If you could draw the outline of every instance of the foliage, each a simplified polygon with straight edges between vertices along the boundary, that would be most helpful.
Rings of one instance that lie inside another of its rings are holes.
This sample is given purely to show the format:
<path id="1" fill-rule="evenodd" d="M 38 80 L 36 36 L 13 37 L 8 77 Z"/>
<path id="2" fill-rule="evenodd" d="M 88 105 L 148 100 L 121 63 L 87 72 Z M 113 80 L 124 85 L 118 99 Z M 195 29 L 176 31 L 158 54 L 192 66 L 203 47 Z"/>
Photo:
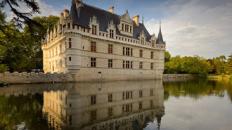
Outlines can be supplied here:
<path id="1" fill-rule="evenodd" d="M 170 61 L 171 57 L 171 54 L 167 51 L 165 51 L 165 62 L 166 62 Z"/>
<path id="2" fill-rule="evenodd" d="M 28 95 L 24 96 L 20 95 L 21 96 L 12 96 L 6 97 L 4 96 L 0 96 L 0 119 L 1 117 L 0 124 L 0 129 L 3 130 L 11 130 L 16 128 L 14 127 L 22 122 L 25 122 L 27 128 L 31 130 L 48 129 L 48 124 L 47 126 L 46 120 L 43 119 L 42 114 L 42 96 L 40 95 Z"/>
<path id="3" fill-rule="evenodd" d="M 221 83 L 220 82 L 201 80 L 197 80 L 199 81 L 193 81 L 169 83 L 164 83 L 164 87 L 165 99 L 166 101 L 170 96 L 179 97 L 183 96 L 190 97 L 197 99 L 201 98 L 201 97 L 213 95 L 220 97 L 223 97 L 224 95 L 225 90 L 227 90 L 229 96 L 231 97 L 232 95 L 232 86 L 227 84 Z M 232 99 L 231 100 L 232 102 Z"/>
<path id="4" fill-rule="evenodd" d="M 183 57 L 177 56 L 172 58 L 171 57 L 170 61 L 165 63 L 165 73 L 180 73 L 197 74 L 207 74 L 210 70 L 210 65 L 206 60 L 202 58 L 197 56 L 191 57 Z"/>
<path id="5" fill-rule="evenodd" d="M 0 3 L 0 10 L 4 9 L 9 8 L 14 15 L 13 20 L 16 26 L 22 28 L 24 24 L 28 25 L 31 29 L 36 26 L 40 26 L 41 25 L 34 21 L 30 18 L 33 14 L 40 13 L 38 3 L 34 0 L 2 0 Z M 1 26 L 0 24 L 0 29 L 5 28 L 5 26 Z M 24 10 L 21 9 L 24 8 Z"/>
<path id="6" fill-rule="evenodd" d="M 0 31 L 0 64 L 5 64 L 3 65 L 8 67 L 3 67 L 4 69 L 0 68 L 0 71 L 4 71 L 8 69 L 9 67 L 9 71 L 29 71 L 32 69 L 36 69 L 34 68 L 41 69 L 42 67 L 42 57 L 41 44 L 41 40 L 44 36 L 48 28 L 53 26 L 57 22 L 59 18 L 55 16 L 51 16 L 47 17 L 36 17 L 32 20 L 39 22 L 44 27 L 40 29 L 34 29 L 34 31 L 30 30 L 29 26 L 26 26 L 23 30 L 19 30 L 16 25 L 11 22 L 5 23 L 5 26 L 9 26 L 4 31 Z"/>
<path id="7" fill-rule="evenodd" d="M 225 74 L 232 74 L 232 55 L 228 57 L 228 60 L 224 55 L 210 59 L 206 59 L 198 56 L 185 56 L 183 57 L 179 56 L 171 57 L 171 55 L 167 52 L 165 52 L 165 73 L 178 73 L 183 74 L 181 73 L 194 74 L 199 74 L 205 76 L 208 74 L 218 74 L 216 75 Z"/>

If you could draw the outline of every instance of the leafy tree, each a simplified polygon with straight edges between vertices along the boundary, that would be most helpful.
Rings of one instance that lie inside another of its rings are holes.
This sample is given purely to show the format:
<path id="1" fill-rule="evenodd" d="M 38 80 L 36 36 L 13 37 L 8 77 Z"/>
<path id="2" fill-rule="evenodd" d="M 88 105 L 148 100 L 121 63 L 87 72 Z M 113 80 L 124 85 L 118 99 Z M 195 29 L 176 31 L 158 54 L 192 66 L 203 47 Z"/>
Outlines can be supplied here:
<path id="1" fill-rule="evenodd" d="M 171 54 L 167 51 L 165 51 L 165 62 L 166 62 L 170 61 L 171 57 Z"/>
<path id="2" fill-rule="evenodd" d="M 232 75 L 232 55 L 230 55 L 228 59 L 227 65 L 227 69 L 228 73 Z"/>

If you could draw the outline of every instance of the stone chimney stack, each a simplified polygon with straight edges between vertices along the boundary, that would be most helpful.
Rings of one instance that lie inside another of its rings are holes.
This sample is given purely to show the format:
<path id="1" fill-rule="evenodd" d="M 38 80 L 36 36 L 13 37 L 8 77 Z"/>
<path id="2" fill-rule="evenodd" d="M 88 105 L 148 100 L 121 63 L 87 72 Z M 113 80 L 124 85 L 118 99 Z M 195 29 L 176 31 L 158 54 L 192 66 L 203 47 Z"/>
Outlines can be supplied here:
<path id="1" fill-rule="evenodd" d="M 114 14 L 114 6 L 110 6 L 108 10 L 109 12 Z"/>
<path id="2" fill-rule="evenodd" d="M 139 25 L 139 15 L 137 15 L 133 17 L 133 20 L 138 27 Z"/>
<path id="3" fill-rule="evenodd" d="M 64 19 L 65 17 L 66 19 L 69 15 L 69 10 L 67 9 L 66 8 L 63 12 Z"/>

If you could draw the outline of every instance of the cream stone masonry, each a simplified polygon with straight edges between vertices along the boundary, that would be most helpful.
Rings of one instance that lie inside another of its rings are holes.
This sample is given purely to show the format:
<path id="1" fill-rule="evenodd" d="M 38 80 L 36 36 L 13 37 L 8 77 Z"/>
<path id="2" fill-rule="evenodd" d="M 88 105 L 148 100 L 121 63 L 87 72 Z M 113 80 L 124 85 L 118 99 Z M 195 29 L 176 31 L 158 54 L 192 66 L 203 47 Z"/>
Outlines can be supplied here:
<path id="1" fill-rule="evenodd" d="M 162 79 L 164 68 L 164 53 L 166 44 L 163 40 L 161 30 L 161 28 L 157 38 L 155 34 L 150 35 L 143 24 L 144 23 L 139 23 L 139 17 L 138 15 L 131 19 L 127 10 L 122 16 L 115 14 L 114 10 L 107 11 L 86 4 L 79 0 L 73 0 L 70 12 L 66 9 L 61 13 L 59 22 L 53 28 L 48 30 L 46 38 L 43 41 L 42 47 L 43 53 L 43 68 L 45 73 L 70 73 L 74 75 L 76 81 L 113 80 L 125 80 L 148 79 Z"/>

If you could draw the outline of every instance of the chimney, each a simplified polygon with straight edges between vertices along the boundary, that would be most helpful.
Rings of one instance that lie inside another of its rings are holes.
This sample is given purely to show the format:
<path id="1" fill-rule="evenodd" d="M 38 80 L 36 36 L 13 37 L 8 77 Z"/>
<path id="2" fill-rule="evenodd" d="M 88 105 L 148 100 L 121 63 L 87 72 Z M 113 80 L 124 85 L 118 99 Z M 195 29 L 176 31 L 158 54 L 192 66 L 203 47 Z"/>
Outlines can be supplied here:
<path id="1" fill-rule="evenodd" d="M 108 10 L 110 13 L 114 13 L 114 6 L 110 6 Z"/>
<path id="2" fill-rule="evenodd" d="M 66 8 L 63 12 L 64 19 L 65 17 L 66 19 L 69 15 L 69 10 L 67 9 Z"/>
<path id="3" fill-rule="evenodd" d="M 138 27 L 139 25 L 139 15 L 137 15 L 133 17 L 133 20 Z"/>

